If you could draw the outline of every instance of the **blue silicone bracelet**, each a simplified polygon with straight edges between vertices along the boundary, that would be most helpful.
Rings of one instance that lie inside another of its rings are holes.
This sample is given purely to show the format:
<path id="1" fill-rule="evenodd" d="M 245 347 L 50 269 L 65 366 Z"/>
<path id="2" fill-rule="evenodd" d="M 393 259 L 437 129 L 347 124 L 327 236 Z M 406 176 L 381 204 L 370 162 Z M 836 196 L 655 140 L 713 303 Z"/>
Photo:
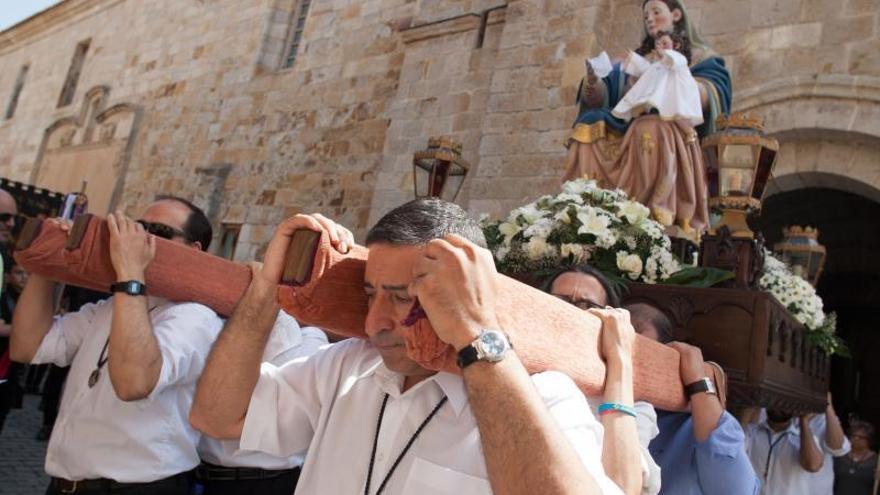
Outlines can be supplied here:
<path id="1" fill-rule="evenodd" d="M 617 403 L 604 403 L 599 406 L 598 411 L 600 415 L 609 413 L 613 412 L 617 412 L 631 416 L 636 419 L 637 414 L 634 408 L 632 407 Z"/>

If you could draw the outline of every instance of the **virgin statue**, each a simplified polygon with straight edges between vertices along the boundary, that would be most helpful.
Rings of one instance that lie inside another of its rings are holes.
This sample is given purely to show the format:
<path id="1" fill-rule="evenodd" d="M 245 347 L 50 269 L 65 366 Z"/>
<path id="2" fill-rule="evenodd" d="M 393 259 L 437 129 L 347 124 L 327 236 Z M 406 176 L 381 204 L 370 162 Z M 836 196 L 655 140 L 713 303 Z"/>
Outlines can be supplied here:
<path id="1" fill-rule="evenodd" d="M 684 4 L 679 0 L 643 0 L 644 40 L 637 52 L 643 55 L 654 49 L 654 41 L 668 32 L 688 41 L 690 52 L 689 70 L 697 83 L 704 122 L 695 128 L 693 122 L 685 119 L 663 118 L 656 111 L 639 114 L 629 121 L 615 117 L 612 111 L 637 78 L 625 72 L 620 64 L 615 65 L 607 75 L 600 79 L 589 64 L 578 91 L 579 114 L 567 143 L 569 150 L 564 181 L 585 176 L 596 180 L 601 187 L 623 189 L 634 199 L 648 206 L 657 220 L 668 227 L 676 225 L 686 234 L 704 230 L 708 223 L 706 175 L 698 138 L 713 132 L 715 120 L 720 114 L 729 114 L 731 101 L 730 76 L 723 59 L 708 46 L 689 19 Z"/>

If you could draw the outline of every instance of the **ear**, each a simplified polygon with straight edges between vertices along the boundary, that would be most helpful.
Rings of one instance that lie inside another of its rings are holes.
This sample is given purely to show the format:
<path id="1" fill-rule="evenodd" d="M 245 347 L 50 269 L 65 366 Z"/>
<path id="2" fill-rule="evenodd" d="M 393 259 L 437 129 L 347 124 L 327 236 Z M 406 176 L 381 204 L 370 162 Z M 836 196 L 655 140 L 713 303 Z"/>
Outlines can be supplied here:
<path id="1" fill-rule="evenodd" d="M 672 13 L 673 20 L 676 24 L 678 22 L 682 19 L 683 15 L 683 14 L 681 10 L 677 8 L 676 8 L 674 9 L 673 9 L 671 13 Z"/>
<path id="2" fill-rule="evenodd" d="M 202 246 L 200 241 L 196 241 L 191 244 L 192 247 L 197 249 L 201 251 L 203 250 L 202 247 Z"/>

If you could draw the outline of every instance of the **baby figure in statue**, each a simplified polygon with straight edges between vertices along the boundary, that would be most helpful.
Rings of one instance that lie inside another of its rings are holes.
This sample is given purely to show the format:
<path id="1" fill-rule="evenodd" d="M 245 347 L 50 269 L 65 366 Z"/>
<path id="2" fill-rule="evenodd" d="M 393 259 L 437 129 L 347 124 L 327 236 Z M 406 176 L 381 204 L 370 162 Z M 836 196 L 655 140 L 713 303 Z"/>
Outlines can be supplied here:
<path id="1" fill-rule="evenodd" d="M 621 67 L 626 74 L 638 79 L 626 93 L 612 111 L 614 116 L 627 121 L 641 114 L 655 110 L 663 120 L 685 120 L 695 127 L 703 123 L 703 113 L 698 85 L 689 68 L 691 55 L 689 41 L 685 34 L 663 31 L 650 38 L 637 52 L 629 51 Z M 639 53 L 649 51 L 643 58 Z"/>

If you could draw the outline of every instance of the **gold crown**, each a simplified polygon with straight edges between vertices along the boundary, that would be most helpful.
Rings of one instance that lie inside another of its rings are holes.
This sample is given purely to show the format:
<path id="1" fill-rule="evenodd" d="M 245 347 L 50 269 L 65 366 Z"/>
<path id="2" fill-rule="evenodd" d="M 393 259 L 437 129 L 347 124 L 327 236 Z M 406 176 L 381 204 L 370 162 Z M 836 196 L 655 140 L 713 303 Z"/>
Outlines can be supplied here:
<path id="1" fill-rule="evenodd" d="M 728 115 L 721 115 L 716 120 L 716 126 L 719 130 L 729 128 L 744 128 L 753 129 L 759 131 L 763 131 L 763 119 L 755 113 L 751 112 L 741 112 Z"/>
<path id="2" fill-rule="evenodd" d="M 794 226 L 784 227 L 783 232 L 784 237 L 804 237 L 814 239 L 818 239 L 819 232 L 816 228 L 809 226 L 804 227 L 795 225 Z"/>

